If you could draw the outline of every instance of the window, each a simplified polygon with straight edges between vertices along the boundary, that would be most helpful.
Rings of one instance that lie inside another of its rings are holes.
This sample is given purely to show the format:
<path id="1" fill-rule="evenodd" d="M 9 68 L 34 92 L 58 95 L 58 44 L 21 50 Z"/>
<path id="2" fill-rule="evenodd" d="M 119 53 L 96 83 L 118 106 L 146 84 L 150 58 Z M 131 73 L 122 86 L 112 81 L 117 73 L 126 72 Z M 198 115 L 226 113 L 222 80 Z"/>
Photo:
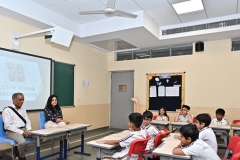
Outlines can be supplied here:
<path id="1" fill-rule="evenodd" d="M 235 40 L 237 41 L 232 41 L 232 51 L 235 51 L 240 50 L 240 40 Z"/>
<path id="2" fill-rule="evenodd" d="M 170 55 L 174 56 L 189 55 L 193 54 L 192 53 L 192 46 L 181 46 L 179 47 L 172 47 L 172 54 Z"/>
<path id="3" fill-rule="evenodd" d="M 187 45 L 183 46 L 179 46 L 169 47 L 161 48 L 147 49 L 131 51 L 119 52 L 117 54 L 117 61 L 131 60 L 140 59 L 152 58 L 163 57 L 176 56 L 187 55 L 191 55 L 193 54 L 192 45 Z M 239 44 L 239 49 L 240 47 L 240 42 Z"/>
<path id="4" fill-rule="evenodd" d="M 132 60 L 132 52 L 120 52 L 122 53 L 117 53 L 117 61 L 131 60 Z"/>
<path id="5" fill-rule="evenodd" d="M 139 59 L 150 58 L 150 50 L 146 50 L 144 51 L 137 51 L 133 52 L 133 59 Z"/>
<path id="6" fill-rule="evenodd" d="M 170 48 L 164 48 L 160 49 L 153 49 L 152 52 L 152 58 L 161 57 L 166 57 L 170 56 Z"/>

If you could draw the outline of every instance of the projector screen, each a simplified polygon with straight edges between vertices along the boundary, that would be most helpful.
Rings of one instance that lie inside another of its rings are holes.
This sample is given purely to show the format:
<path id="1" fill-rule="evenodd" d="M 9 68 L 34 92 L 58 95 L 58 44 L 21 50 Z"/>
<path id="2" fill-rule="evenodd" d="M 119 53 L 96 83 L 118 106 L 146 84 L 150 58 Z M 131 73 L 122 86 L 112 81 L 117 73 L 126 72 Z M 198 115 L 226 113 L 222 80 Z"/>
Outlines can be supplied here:
<path id="1" fill-rule="evenodd" d="M 24 103 L 22 107 L 28 110 L 42 110 L 45 106 L 48 98 L 51 92 L 51 77 L 52 59 L 43 57 L 36 56 L 20 52 L 17 52 L 0 48 L 0 113 L 6 107 L 12 104 L 12 94 L 18 92 L 23 93 L 25 98 Z"/>

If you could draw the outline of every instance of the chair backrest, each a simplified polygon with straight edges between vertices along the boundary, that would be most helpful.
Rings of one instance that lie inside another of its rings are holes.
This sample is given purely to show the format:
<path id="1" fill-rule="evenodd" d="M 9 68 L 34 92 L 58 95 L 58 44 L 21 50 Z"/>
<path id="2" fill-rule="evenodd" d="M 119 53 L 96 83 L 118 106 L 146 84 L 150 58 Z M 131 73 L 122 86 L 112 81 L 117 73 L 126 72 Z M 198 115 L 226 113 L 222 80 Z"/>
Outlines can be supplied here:
<path id="1" fill-rule="evenodd" d="M 239 141 L 240 143 L 240 137 L 238 136 L 232 136 L 230 139 L 227 149 L 230 150 L 234 151 L 238 143 Z"/>
<path id="2" fill-rule="evenodd" d="M 157 147 L 161 144 L 162 140 L 166 135 L 167 134 L 162 134 L 160 131 L 156 136 L 154 143 L 154 147 L 156 148 Z"/>
<path id="3" fill-rule="evenodd" d="M 154 115 L 153 118 L 153 120 L 156 120 L 157 119 L 157 115 Z"/>
<path id="4" fill-rule="evenodd" d="M 240 153 L 240 140 L 236 145 L 233 151 L 233 153 L 232 158 L 235 154 Z"/>
<path id="5" fill-rule="evenodd" d="M 236 153 L 236 154 L 232 156 L 231 160 L 240 160 L 240 153 Z"/>
<path id="6" fill-rule="evenodd" d="M 144 139 L 137 139 L 132 142 L 129 149 L 127 156 L 130 157 L 131 157 L 132 154 L 136 154 L 139 155 L 144 154 L 146 146 L 147 146 L 148 140 L 152 139 L 151 138 L 151 136 L 149 135 Z"/>
<path id="7" fill-rule="evenodd" d="M 1 115 L 0 118 L 0 137 L 6 137 L 6 135 L 4 129 L 3 119 Z"/>
<path id="8" fill-rule="evenodd" d="M 233 120 L 232 124 L 234 124 L 240 122 L 240 120 Z"/>
<path id="9" fill-rule="evenodd" d="M 193 117 L 193 123 L 196 123 L 196 117 Z"/>
<path id="10" fill-rule="evenodd" d="M 40 112 L 39 115 L 39 128 L 41 129 L 45 129 L 45 125 L 44 127 L 45 121 L 45 116 L 43 112 Z"/>

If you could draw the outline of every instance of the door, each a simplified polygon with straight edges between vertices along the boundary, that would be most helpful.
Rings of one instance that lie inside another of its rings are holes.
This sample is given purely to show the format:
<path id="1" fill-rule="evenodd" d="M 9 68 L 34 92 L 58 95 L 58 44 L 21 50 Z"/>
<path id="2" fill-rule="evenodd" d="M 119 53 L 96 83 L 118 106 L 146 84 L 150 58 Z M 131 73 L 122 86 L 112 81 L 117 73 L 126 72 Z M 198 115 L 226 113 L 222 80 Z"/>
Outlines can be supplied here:
<path id="1" fill-rule="evenodd" d="M 124 72 L 112 72 L 111 77 L 111 99 L 110 118 L 110 126 L 111 128 L 128 129 L 128 117 L 134 110 L 133 105 L 133 101 L 132 103 L 131 99 L 134 95 L 134 72 L 132 71 L 126 71 Z"/>

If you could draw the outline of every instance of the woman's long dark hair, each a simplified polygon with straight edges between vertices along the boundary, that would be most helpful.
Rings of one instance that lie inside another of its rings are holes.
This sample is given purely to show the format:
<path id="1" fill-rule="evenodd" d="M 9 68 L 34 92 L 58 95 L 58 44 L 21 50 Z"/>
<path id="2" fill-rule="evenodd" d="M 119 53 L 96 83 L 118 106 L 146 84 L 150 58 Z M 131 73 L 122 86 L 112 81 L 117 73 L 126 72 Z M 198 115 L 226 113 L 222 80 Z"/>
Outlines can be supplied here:
<path id="1" fill-rule="evenodd" d="M 52 112 L 53 113 L 55 113 L 55 111 L 51 103 L 53 98 L 55 97 L 58 101 L 58 97 L 55 95 L 50 95 L 47 101 L 47 103 L 45 107 L 45 108 L 49 108 Z M 57 100 L 57 103 L 55 107 L 57 111 L 61 110 L 61 109 L 59 105 Z"/>
<path id="2" fill-rule="evenodd" d="M 164 116 L 168 117 L 167 112 L 165 107 L 161 107 L 159 110 L 158 114 L 159 113 L 160 116 L 160 110 L 163 109 L 164 111 Z"/>

